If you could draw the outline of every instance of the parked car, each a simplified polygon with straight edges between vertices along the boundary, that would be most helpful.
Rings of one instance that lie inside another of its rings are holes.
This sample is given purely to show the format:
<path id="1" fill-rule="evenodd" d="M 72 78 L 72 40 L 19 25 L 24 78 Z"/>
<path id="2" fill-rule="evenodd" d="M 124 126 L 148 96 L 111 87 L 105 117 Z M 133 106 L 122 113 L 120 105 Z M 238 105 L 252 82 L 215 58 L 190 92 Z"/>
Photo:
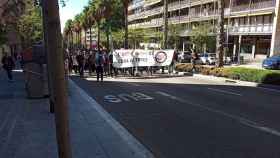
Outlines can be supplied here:
<path id="1" fill-rule="evenodd" d="M 262 64 L 262 67 L 266 69 L 276 69 L 280 70 L 280 55 L 275 55 L 277 56 L 273 56 L 264 60 Z"/>
<path id="2" fill-rule="evenodd" d="M 210 65 L 215 64 L 216 60 L 216 54 L 212 53 L 204 53 L 200 55 L 200 59 L 204 65 L 205 64 Z"/>
<path id="3" fill-rule="evenodd" d="M 179 62 L 182 63 L 190 63 L 191 61 L 192 55 L 191 57 L 191 52 L 187 51 L 183 52 L 181 52 L 178 56 Z"/>

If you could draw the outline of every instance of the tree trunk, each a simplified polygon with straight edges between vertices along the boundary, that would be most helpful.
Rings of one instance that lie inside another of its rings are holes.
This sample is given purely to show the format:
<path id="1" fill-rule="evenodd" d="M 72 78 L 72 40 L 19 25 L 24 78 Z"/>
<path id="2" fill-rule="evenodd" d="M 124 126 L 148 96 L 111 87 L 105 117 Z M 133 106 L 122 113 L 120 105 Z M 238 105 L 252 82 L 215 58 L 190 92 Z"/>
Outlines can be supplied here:
<path id="1" fill-rule="evenodd" d="M 90 26 L 90 47 L 89 47 L 91 50 L 92 46 L 92 26 Z"/>
<path id="2" fill-rule="evenodd" d="M 224 48 L 224 0 L 219 0 L 218 3 L 218 23 L 217 30 L 216 47 L 216 54 L 218 61 L 216 62 L 216 66 L 218 67 L 222 67 L 224 63 L 223 64 Z"/>
<path id="3" fill-rule="evenodd" d="M 82 28 L 79 32 L 79 37 L 80 49 L 82 48 Z"/>
<path id="4" fill-rule="evenodd" d="M 129 5 L 125 4 L 124 9 L 124 16 L 125 30 L 124 48 L 127 49 L 128 49 L 128 6 Z"/>
<path id="5" fill-rule="evenodd" d="M 45 36 L 46 41 L 47 45 L 48 59 L 53 63 L 49 65 L 49 70 L 51 82 L 51 86 L 53 89 L 54 107 L 56 128 L 56 132 L 59 158 L 72 158 L 71 150 L 70 137 L 69 131 L 68 112 L 68 103 L 65 74 L 64 71 L 64 66 L 62 44 L 62 40 L 60 24 L 59 9 L 58 4 L 58 0 L 43 0 L 43 10 L 45 10 L 43 16 L 47 23 L 44 28 L 47 36 Z"/>
<path id="6" fill-rule="evenodd" d="M 163 39 L 163 48 L 166 49 L 167 49 L 167 43 L 168 39 L 167 41 L 168 35 L 168 0 L 164 0 L 164 8 L 163 23 L 163 34 L 164 32 Z"/>
<path id="7" fill-rule="evenodd" d="M 110 49 L 110 36 L 109 38 L 110 33 L 109 29 L 107 26 L 106 33 L 106 45 L 108 52 Z M 109 25 L 109 27 L 110 27 L 110 26 Z"/>
<path id="8" fill-rule="evenodd" d="M 98 28 L 97 32 L 98 30 L 97 35 L 98 33 L 97 38 L 97 44 L 98 52 L 100 52 L 100 23 L 101 22 L 97 21 L 97 30 Z"/>
<path id="9" fill-rule="evenodd" d="M 47 55 L 48 53 L 48 39 L 47 34 L 48 36 L 47 29 L 47 22 L 48 24 L 47 19 L 48 21 L 46 14 L 47 16 L 47 12 L 46 7 L 42 7 L 43 21 L 42 20 L 43 24 L 43 30 L 44 42 L 44 46 L 45 52 L 47 56 L 47 65 L 48 79 L 48 89 L 50 97 L 49 96 L 50 112 L 53 113 L 54 113 L 54 101 L 53 90 L 52 85 L 53 85 L 51 81 L 52 77 L 51 76 L 52 73 L 50 73 L 50 67 L 51 63 L 48 55 Z M 44 6 L 46 1 L 44 0 L 43 4 L 42 5 Z"/>
<path id="10" fill-rule="evenodd" d="M 71 30 L 71 46 L 70 44 L 71 51 L 73 49 L 73 45 L 74 41 L 73 36 L 73 32 Z"/>
<path id="11" fill-rule="evenodd" d="M 85 28 L 84 33 L 85 33 L 85 37 L 84 38 L 85 42 L 84 45 L 86 50 L 87 48 L 87 29 Z"/>

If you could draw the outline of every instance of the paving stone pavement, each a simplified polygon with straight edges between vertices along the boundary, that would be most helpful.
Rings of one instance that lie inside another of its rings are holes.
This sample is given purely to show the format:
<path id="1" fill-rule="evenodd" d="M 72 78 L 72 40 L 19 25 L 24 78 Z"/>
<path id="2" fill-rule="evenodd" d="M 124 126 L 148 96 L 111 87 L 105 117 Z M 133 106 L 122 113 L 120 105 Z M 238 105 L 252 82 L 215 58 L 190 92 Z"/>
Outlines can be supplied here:
<path id="1" fill-rule="evenodd" d="M 7 158 L 57 158 L 57 150 L 55 130 L 54 115 L 49 112 L 48 99 L 44 99 L 30 100 L 25 97 L 23 74 L 20 72 L 14 72 L 15 78 L 15 82 L 11 83 L 7 81 L 6 75 L 0 69 L 0 157 Z M 154 156 L 121 126 L 115 121 L 104 111 L 100 110 L 97 104 L 93 99 L 89 97 L 71 81 L 69 81 L 69 116 L 71 141 L 73 158 L 151 158 Z"/>

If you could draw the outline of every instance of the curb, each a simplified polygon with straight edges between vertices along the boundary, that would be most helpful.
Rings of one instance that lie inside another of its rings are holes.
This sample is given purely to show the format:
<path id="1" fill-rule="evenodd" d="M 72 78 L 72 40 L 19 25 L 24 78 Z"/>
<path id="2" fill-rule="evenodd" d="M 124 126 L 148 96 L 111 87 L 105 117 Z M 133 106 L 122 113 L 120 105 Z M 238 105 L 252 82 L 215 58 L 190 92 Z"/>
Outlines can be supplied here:
<path id="1" fill-rule="evenodd" d="M 210 80 L 214 81 L 218 81 L 227 83 L 231 83 L 244 86 L 257 87 L 261 88 L 270 89 L 275 91 L 279 91 L 280 93 L 280 86 L 274 85 L 264 84 L 260 84 L 260 83 L 244 81 L 236 80 L 231 79 L 222 77 L 210 76 L 199 74 L 193 74 L 193 77 L 197 77 L 198 78 Z"/>
<path id="2" fill-rule="evenodd" d="M 120 136 L 121 139 L 126 143 L 128 148 L 133 152 L 133 156 L 129 155 L 131 156 L 129 158 L 135 157 L 133 158 L 154 158 L 153 154 L 142 144 L 131 134 L 118 122 L 99 104 L 91 97 L 81 88 L 73 81 L 70 78 L 69 80 L 69 84 L 71 84 L 77 91 L 83 97 L 80 99 L 85 99 L 90 103 L 90 107 L 94 108 L 99 114 L 106 122 L 110 126 L 111 126 L 115 133 Z"/>

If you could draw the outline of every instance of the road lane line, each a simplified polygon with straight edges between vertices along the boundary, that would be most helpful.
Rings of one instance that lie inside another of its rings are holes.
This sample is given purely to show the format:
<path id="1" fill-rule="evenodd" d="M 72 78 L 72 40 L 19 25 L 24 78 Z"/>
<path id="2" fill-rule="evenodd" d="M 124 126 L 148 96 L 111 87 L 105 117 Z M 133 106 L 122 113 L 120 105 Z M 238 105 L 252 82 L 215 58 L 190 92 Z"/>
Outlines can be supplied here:
<path id="1" fill-rule="evenodd" d="M 129 150 L 133 155 L 132 157 L 138 158 L 136 157 L 147 158 L 154 158 L 153 154 L 143 145 L 123 126 L 117 121 L 114 119 L 112 115 L 107 112 L 104 108 L 91 97 L 81 88 L 76 84 L 73 80 L 69 79 L 69 83 L 72 88 L 77 91 L 78 95 L 81 95 L 82 98 L 80 99 L 87 101 L 89 106 L 90 106 L 99 114 L 101 118 L 105 120 L 107 124 L 113 128 L 114 132 L 120 136 L 122 141 L 127 144 L 130 149 Z"/>
<path id="2" fill-rule="evenodd" d="M 263 87 L 255 87 L 261 89 L 262 89 L 273 92 L 280 93 L 280 90 L 274 89 Z"/>
<path id="3" fill-rule="evenodd" d="M 181 98 L 177 97 L 161 91 L 158 91 L 154 93 L 156 93 L 166 97 L 168 97 L 171 99 L 176 100 L 180 102 L 188 104 L 192 106 L 201 108 L 210 112 L 227 117 L 236 121 L 240 123 L 241 124 L 245 125 L 249 127 L 254 128 L 263 132 L 265 132 L 273 135 L 276 136 L 280 137 L 280 132 L 274 129 L 267 127 L 264 126 L 260 124 L 242 117 L 230 114 L 227 113 L 222 111 L 210 108 L 210 107 L 197 104 L 194 103 Z"/>
<path id="4" fill-rule="evenodd" d="M 207 89 L 217 92 L 228 94 L 240 96 L 242 96 L 242 94 L 237 93 L 224 90 L 213 88 L 207 88 Z"/>
<path id="5" fill-rule="evenodd" d="M 127 82 L 127 84 L 134 86 L 138 86 L 136 87 L 140 86 L 142 86 L 136 83 L 131 82 Z"/>

